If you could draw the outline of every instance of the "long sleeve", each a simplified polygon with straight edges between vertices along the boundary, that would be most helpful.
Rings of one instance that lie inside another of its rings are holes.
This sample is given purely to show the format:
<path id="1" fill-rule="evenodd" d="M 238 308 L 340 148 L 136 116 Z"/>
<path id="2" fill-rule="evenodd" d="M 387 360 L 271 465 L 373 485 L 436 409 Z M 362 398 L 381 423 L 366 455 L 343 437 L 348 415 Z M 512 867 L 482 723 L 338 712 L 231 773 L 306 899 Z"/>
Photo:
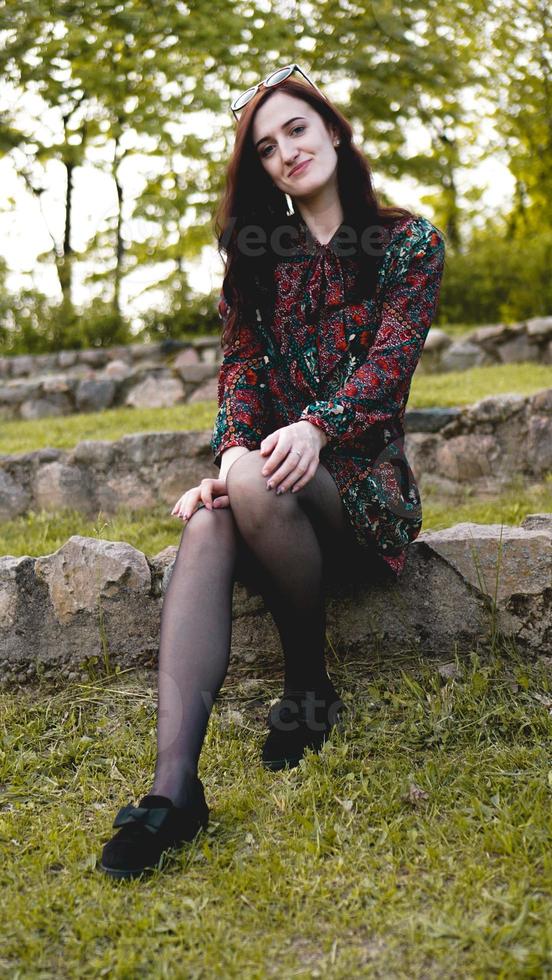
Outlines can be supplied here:
<path id="1" fill-rule="evenodd" d="M 316 401 L 306 406 L 300 417 L 322 428 L 328 438 L 328 444 L 339 446 L 358 441 L 369 427 L 402 416 L 409 396 L 411 381 L 437 308 L 445 255 L 445 245 L 443 235 L 425 218 L 419 218 L 390 245 L 391 250 L 382 284 L 381 322 L 364 362 L 351 373 L 344 384 L 329 399 Z"/>
<path id="2" fill-rule="evenodd" d="M 214 456 L 215 466 L 220 467 L 222 453 L 231 446 L 242 446 L 249 449 L 257 449 L 266 433 L 269 415 L 269 391 L 267 381 L 267 369 L 268 357 L 265 353 L 258 333 L 248 323 L 240 322 L 237 339 L 224 352 L 218 380 L 218 402 L 219 408 L 215 421 L 210 445 Z M 229 308 L 222 294 L 217 307 L 223 323 L 228 315 Z"/>

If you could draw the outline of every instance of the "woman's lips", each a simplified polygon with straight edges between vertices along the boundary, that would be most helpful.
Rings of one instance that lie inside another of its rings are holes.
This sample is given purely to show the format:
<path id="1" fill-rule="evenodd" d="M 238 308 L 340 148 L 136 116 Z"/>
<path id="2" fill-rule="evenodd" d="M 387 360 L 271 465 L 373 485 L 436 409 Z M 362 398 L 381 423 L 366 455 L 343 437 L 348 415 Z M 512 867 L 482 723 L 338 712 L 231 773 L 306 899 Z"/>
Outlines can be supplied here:
<path id="1" fill-rule="evenodd" d="M 294 176 L 304 171 L 305 169 L 311 161 L 307 160 L 302 163 L 296 168 L 291 172 L 290 176 Z"/>

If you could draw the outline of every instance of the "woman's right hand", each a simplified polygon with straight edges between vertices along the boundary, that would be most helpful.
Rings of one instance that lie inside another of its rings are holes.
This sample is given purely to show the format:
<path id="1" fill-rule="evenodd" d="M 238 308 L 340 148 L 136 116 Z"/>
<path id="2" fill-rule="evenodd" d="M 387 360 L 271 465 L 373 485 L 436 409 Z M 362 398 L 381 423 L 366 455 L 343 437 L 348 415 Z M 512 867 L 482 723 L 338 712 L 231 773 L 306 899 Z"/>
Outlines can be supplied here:
<path id="1" fill-rule="evenodd" d="M 170 515 L 175 516 L 188 521 L 193 513 L 203 505 L 209 510 L 230 507 L 227 492 L 225 479 L 204 478 L 198 486 L 190 489 L 179 498 Z"/>

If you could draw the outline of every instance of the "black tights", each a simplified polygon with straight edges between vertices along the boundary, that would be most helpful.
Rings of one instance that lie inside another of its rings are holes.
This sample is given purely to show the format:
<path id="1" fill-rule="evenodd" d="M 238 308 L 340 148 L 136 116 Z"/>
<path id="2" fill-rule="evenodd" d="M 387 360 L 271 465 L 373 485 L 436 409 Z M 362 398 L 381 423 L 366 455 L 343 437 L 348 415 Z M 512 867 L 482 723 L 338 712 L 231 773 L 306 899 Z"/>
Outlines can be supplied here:
<path id="1" fill-rule="evenodd" d="M 259 589 L 274 620 L 282 643 L 285 673 L 284 694 L 297 690 L 313 689 L 323 691 L 331 687 L 324 663 L 325 609 L 323 586 L 323 564 L 326 545 L 338 548 L 351 538 L 351 527 L 333 478 L 321 462 L 309 483 L 296 493 L 268 491 L 261 470 L 267 460 L 257 450 L 237 458 L 226 475 L 230 507 L 211 510 L 203 507 L 194 513 L 183 529 L 179 549 L 162 606 L 159 661 L 157 763 L 152 793 L 168 796 L 177 805 L 184 805 L 190 780 L 197 774 L 198 762 L 212 707 L 226 676 L 230 658 L 233 585 L 240 555 L 249 554 L 259 573 Z"/>

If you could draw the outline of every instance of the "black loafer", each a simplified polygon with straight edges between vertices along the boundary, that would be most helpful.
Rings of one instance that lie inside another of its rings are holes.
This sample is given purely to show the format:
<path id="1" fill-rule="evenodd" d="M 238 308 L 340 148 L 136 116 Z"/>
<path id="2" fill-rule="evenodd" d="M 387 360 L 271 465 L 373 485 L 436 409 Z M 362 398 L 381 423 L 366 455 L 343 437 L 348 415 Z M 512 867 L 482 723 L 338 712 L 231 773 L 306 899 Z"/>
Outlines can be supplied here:
<path id="1" fill-rule="evenodd" d="M 191 800 L 184 808 L 176 807 L 168 797 L 154 795 L 146 795 L 136 807 L 131 804 L 122 808 L 116 816 L 113 826 L 120 829 L 103 847 L 100 868 L 113 878 L 132 878 L 157 868 L 165 851 L 191 841 L 201 829 L 206 829 L 208 825 L 209 809 L 206 803 L 202 783 L 198 778 Z"/>
<path id="2" fill-rule="evenodd" d="M 286 767 L 293 768 L 297 766 L 304 754 L 306 747 L 318 752 L 327 739 L 333 727 L 341 725 L 346 707 L 334 688 L 332 692 L 318 693 L 312 690 L 288 693 L 271 708 L 267 719 L 269 733 L 262 750 L 262 763 L 265 769 L 277 771 Z"/>

